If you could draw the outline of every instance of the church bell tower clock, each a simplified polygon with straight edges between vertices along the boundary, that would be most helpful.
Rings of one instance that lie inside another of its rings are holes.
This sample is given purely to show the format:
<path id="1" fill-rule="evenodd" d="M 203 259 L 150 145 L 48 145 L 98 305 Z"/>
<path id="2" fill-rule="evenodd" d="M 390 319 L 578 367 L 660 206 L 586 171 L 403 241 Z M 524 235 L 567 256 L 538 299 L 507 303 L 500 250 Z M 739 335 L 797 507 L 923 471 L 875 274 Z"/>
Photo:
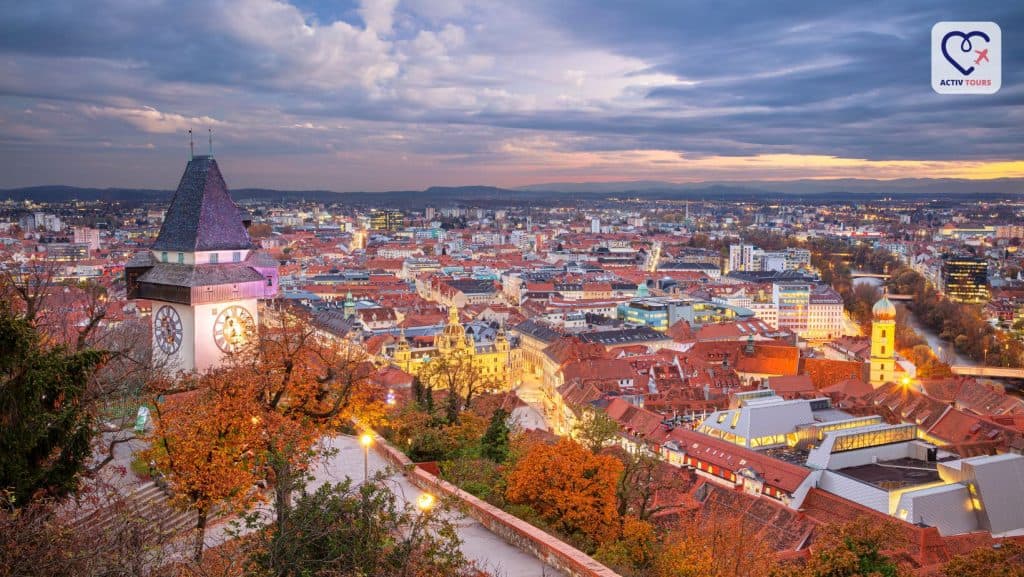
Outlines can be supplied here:
<path id="1" fill-rule="evenodd" d="M 158 236 L 150 250 L 136 255 L 125 266 L 129 298 L 149 300 L 152 304 L 152 352 L 155 365 L 183 371 L 202 371 L 215 367 L 256 341 L 260 300 L 276 296 L 278 285 L 278 263 L 253 245 L 247 231 L 246 218 L 231 198 L 216 161 L 210 156 L 194 156 L 188 164 L 170 204 Z"/>

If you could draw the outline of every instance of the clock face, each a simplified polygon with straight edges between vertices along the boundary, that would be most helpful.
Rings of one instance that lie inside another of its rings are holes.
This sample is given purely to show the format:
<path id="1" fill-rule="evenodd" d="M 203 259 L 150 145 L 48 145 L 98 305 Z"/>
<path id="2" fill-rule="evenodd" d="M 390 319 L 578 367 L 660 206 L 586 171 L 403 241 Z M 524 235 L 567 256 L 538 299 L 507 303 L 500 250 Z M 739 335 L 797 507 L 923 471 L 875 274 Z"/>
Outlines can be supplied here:
<path id="1" fill-rule="evenodd" d="M 243 306 L 230 306 L 219 314 L 214 324 L 213 331 L 214 341 L 223 352 L 231 354 L 235 353 L 251 342 L 255 334 L 255 324 L 252 316 Z"/>
<path id="2" fill-rule="evenodd" d="M 178 313 L 173 307 L 165 305 L 158 309 L 154 322 L 154 333 L 156 342 L 160 349 L 166 354 L 171 355 L 176 353 L 179 349 L 183 340 L 183 330 L 181 318 Z"/>

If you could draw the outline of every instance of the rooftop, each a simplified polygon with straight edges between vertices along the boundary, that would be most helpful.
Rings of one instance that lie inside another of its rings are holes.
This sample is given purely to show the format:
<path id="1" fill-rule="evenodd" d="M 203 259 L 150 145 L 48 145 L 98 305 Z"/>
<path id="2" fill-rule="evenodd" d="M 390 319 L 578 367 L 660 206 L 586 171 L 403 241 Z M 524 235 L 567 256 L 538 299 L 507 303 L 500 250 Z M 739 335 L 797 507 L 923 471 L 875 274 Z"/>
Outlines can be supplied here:
<path id="1" fill-rule="evenodd" d="M 922 485 L 941 481 L 937 468 L 935 463 L 911 458 L 896 459 L 840 469 L 841 473 L 884 490 L 894 490 L 912 486 Z"/>
<path id="2" fill-rule="evenodd" d="M 172 199 L 158 236 L 153 245 L 154 250 L 184 252 L 223 250 L 244 250 L 252 247 L 252 243 L 243 223 L 241 213 L 230 196 L 225 182 L 212 156 L 195 156 L 188 164 Z"/>

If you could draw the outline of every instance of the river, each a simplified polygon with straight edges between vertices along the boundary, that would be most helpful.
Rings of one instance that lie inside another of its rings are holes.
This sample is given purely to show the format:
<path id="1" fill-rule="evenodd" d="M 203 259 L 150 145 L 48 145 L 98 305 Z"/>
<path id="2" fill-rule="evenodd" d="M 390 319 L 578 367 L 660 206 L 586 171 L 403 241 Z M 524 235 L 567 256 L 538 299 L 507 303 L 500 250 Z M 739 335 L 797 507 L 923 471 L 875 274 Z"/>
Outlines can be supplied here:
<path id="1" fill-rule="evenodd" d="M 952 365 L 979 366 L 979 363 L 956 352 L 952 343 L 943 339 L 931 330 L 923 326 L 919 320 L 910 309 L 905 307 L 907 324 L 922 336 L 935 353 L 939 359 Z M 870 277 L 853 278 L 854 287 L 860 284 L 867 284 L 878 287 L 883 283 L 881 279 Z"/>

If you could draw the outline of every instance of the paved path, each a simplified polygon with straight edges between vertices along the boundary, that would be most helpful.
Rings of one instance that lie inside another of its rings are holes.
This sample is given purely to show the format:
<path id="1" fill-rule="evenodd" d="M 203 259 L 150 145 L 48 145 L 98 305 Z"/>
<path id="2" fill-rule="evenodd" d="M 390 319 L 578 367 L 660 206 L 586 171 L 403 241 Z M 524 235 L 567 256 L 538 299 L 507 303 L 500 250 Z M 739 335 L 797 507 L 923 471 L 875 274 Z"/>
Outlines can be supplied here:
<path id="1" fill-rule="evenodd" d="M 457 527 L 464 555 L 488 573 L 497 577 L 561 577 L 561 573 L 543 563 L 533 556 L 514 547 L 482 526 L 479 522 L 458 512 L 452 512 L 452 520 Z M 326 449 L 333 449 L 333 455 L 312 467 L 310 471 L 314 478 L 308 485 L 308 490 L 313 491 L 324 484 L 342 482 L 347 476 L 357 482 L 362 482 L 364 474 L 364 450 L 355 437 L 339 436 L 322 440 L 322 446 Z M 422 492 L 414 486 L 401 474 L 389 468 L 388 464 L 376 451 L 370 450 L 368 464 L 370 478 L 382 471 L 387 473 L 386 482 L 402 502 L 414 503 Z M 228 525 L 223 522 L 208 529 L 205 541 L 208 548 L 215 546 L 230 538 L 226 530 Z M 267 523 L 273 516 L 270 504 L 263 504 L 258 509 Z"/>
<path id="2" fill-rule="evenodd" d="M 526 577 L 557 576 L 561 575 L 557 570 L 545 565 L 535 557 L 514 547 L 482 526 L 479 522 L 460 513 L 453 513 L 460 537 L 463 541 L 462 549 L 467 558 L 489 573 L 498 577 Z M 336 453 L 311 471 L 316 479 L 310 483 L 310 491 L 327 482 L 338 483 L 347 476 L 358 482 L 362 480 L 364 467 L 364 452 L 357 439 L 347 436 L 340 436 L 324 440 L 325 448 L 336 449 Z M 387 480 L 398 497 L 412 504 L 422 492 L 399 473 L 392 471 Z M 369 473 L 371 477 L 378 472 L 388 470 L 388 463 L 372 449 L 369 453 Z"/>

